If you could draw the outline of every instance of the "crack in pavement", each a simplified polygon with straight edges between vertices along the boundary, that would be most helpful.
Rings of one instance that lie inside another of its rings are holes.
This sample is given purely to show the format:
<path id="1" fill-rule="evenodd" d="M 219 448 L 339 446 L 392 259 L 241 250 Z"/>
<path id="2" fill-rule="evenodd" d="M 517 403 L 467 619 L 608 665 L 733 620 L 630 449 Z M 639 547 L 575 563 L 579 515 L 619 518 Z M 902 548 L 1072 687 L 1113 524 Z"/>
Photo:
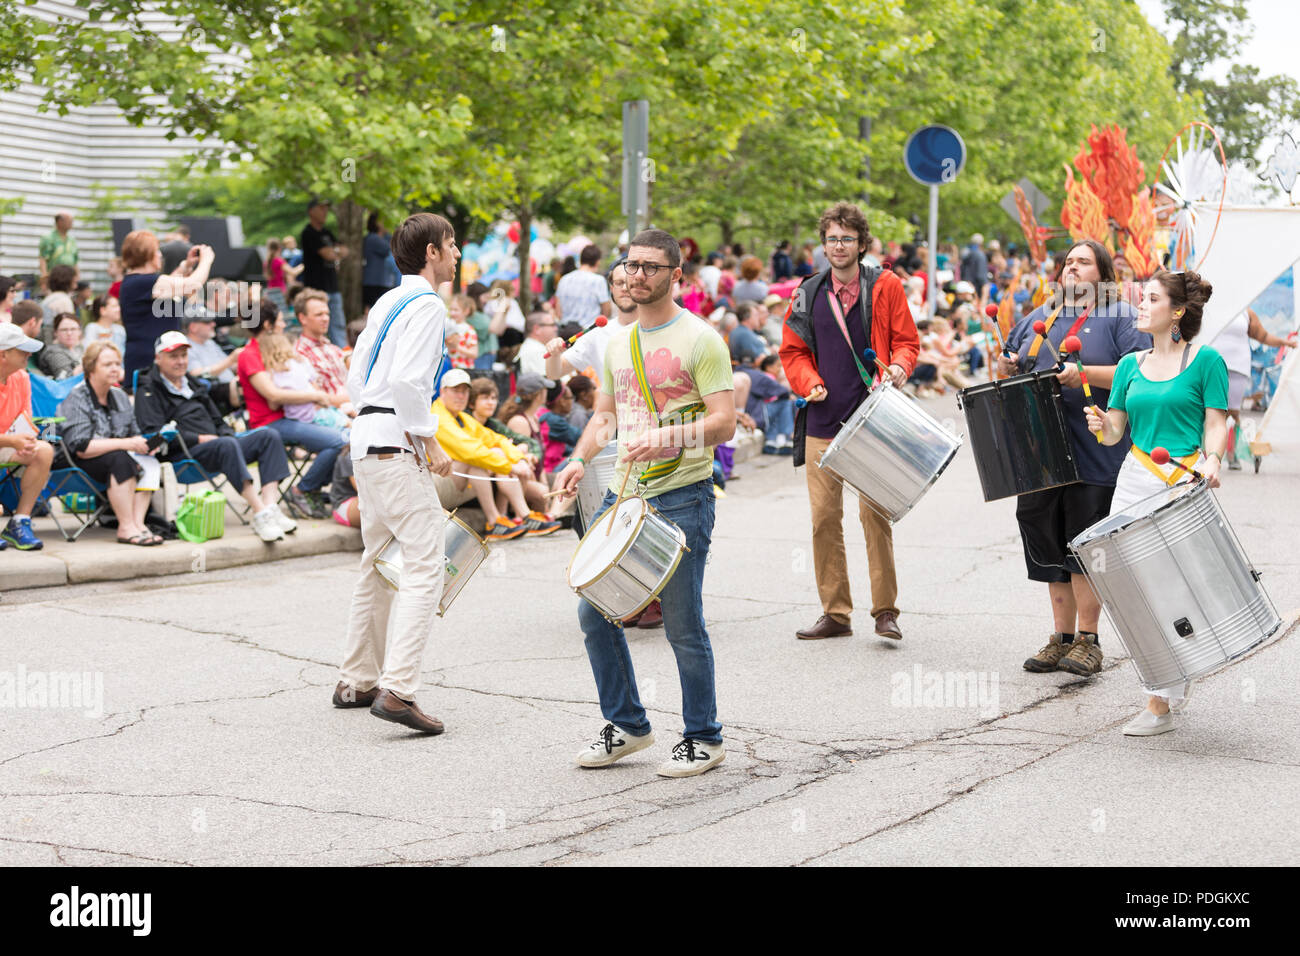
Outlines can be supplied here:
<path id="1" fill-rule="evenodd" d="M 58 861 L 66 864 L 59 851 L 63 849 L 104 854 L 148 862 L 163 863 L 182 866 L 194 866 L 189 862 L 165 858 L 144 856 L 126 851 L 112 850 L 39 840 L 27 840 L 0 836 L 0 842 L 28 845 L 46 846 L 52 848 Z"/>

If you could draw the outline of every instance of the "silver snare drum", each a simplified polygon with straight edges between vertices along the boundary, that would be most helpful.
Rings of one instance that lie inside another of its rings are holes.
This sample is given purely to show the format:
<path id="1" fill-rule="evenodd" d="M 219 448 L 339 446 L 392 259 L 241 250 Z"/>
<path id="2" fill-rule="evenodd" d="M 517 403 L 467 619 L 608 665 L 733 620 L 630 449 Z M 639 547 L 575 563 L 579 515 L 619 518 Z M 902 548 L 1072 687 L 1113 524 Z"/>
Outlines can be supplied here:
<path id="1" fill-rule="evenodd" d="M 1149 691 L 1173 689 L 1250 651 L 1278 629 L 1282 622 L 1207 483 L 1198 480 L 1161 491 L 1093 525 L 1069 543 L 1131 657 L 1143 687 Z"/>
<path id="2" fill-rule="evenodd" d="M 490 546 L 464 522 L 453 514 L 447 512 L 444 539 L 445 576 L 442 595 L 437 615 L 442 616 L 489 554 Z M 400 547 L 395 537 L 391 537 L 374 560 L 375 569 L 393 589 L 400 589 L 402 558 Z"/>
<path id="3" fill-rule="evenodd" d="M 961 444 L 961 439 L 948 431 L 913 400 L 888 383 L 877 385 L 844 425 L 823 454 L 819 464 L 837 476 L 881 515 L 894 522 L 900 520 L 920 499 L 952 460 Z"/>
<path id="4" fill-rule="evenodd" d="M 577 495 L 577 509 L 582 520 L 584 528 L 589 528 L 593 517 L 599 509 L 606 492 L 614 478 L 617 467 L 617 441 L 612 441 L 585 465 L 583 478 L 579 481 Z"/>
<path id="5" fill-rule="evenodd" d="M 616 624 L 645 608 L 657 597 L 676 571 L 686 547 L 685 533 L 673 523 L 657 513 L 644 499 L 632 497 L 607 510 L 581 540 L 566 572 L 569 585 L 610 621 Z"/>

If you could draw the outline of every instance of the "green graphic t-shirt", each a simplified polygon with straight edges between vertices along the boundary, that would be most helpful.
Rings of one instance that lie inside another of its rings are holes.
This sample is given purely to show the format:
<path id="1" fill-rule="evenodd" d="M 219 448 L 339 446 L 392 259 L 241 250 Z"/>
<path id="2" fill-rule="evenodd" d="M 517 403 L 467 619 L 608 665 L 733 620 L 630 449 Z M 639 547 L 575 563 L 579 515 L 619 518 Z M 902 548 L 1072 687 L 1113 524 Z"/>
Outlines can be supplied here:
<path id="1" fill-rule="evenodd" d="M 1201 448 L 1206 408 L 1227 410 L 1228 377 L 1226 364 L 1218 352 L 1204 345 L 1190 361 L 1186 368 L 1172 379 L 1161 381 L 1149 381 L 1138 366 L 1137 359 L 1143 352 L 1126 354 L 1118 363 L 1109 397 L 1109 407 L 1125 411 L 1129 419 L 1133 443 L 1148 454 L 1153 447 L 1163 446 L 1176 458 L 1184 457 Z"/>
<path id="2" fill-rule="evenodd" d="M 704 396 L 734 388 L 729 352 L 720 335 L 700 318 L 685 310 L 663 326 L 639 331 L 645 371 L 659 418 L 665 422 L 677 412 L 701 402 Z M 631 325 L 616 329 L 606 352 L 602 391 L 614 398 L 617 412 L 620 460 L 625 454 L 627 440 L 659 426 L 646 404 L 634 370 L 631 355 Z M 712 447 L 688 448 L 675 472 L 650 483 L 645 492 L 649 498 L 712 476 Z M 634 462 L 627 493 L 631 493 L 638 476 L 653 462 Z M 617 492 L 628 465 L 620 463 L 610 487 Z M 664 449 L 667 459 L 676 454 L 676 450 Z"/>

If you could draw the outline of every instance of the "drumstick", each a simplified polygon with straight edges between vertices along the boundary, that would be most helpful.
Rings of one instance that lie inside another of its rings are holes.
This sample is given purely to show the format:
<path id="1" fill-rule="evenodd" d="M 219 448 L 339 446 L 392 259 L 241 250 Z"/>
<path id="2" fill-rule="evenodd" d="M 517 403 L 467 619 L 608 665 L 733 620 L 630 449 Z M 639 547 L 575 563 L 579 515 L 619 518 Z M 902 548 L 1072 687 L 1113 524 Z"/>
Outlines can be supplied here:
<path id="1" fill-rule="evenodd" d="M 1095 410 L 1101 418 L 1102 412 L 1093 401 L 1090 387 L 1081 358 L 1081 341 L 1076 335 L 1066 336 L 1062 343 L 1063 352 L 1074 354 L 1076 366 L 1079 372 L 1086 403 Z M 1096 432 L 1096 438 L 1099 444 L 1102 440 L 1102 433 Z"/>
<path id="2" fill-rule="evenodd" d="M 879 358 L 874 350 L 869 348 L 864 350 L 863 357 L 870 363 L 874 362 L 883 376 L 889 382 L 892 378 L 892 374 L 888 365 L 881 360 Z"/>
<path id="3" fill-rule="evenodd" d="M 1173 459 L 1167 449 L 1161 446 L 1157 446 L 1152 448 L 1148 456 L 1152 462 L 1158 465 L 1171 464 L 1189 474 L 1199 480 L 1205 480 L 1203 475 L 1196 470 L 1188 467 L 1175 459 Z"/>
<path id="4" fill-rule="evenodd" d="M 1042 320 L 1038 320 L 1033 323 L 1032 328 L 1035 334 L 1046 339 L 1048 330 L 1046 325 Z M 1057 371 L 1058 373 L 1064 370 L 1066 364 L 1058 357 L 1058 364 Z"/>
<path id="5" fill-rule="evenodd" d="M 624 491 L 632 468 L 632 464 L 629 460 L 627 468 L 614 505 L 612 507 L 614 514 L 611 515 L 606 530 L 606 536 L 608 537 L 612 529 L 615 517 L 623 499 Z"/>
<path id="6" fill-rule="evenodd" d="M 582 329 L 566 340 L 566 348 L 572 345 L 581 337 L 595 328 L 605 326 L 608 320 L 603 314 L 596 318 L 592 324 Z M 544 354 L 544 358 L 549 358 L 551 354 L 549 351 Z"/>

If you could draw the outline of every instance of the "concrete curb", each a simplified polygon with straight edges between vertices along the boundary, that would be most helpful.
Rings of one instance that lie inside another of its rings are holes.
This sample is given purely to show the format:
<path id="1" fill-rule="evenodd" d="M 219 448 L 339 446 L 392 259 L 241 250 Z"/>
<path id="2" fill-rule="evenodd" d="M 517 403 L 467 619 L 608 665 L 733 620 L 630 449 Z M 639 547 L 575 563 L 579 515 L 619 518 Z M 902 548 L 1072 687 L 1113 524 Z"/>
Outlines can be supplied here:
<path id="1" fill-rule="evenodd" d="M 360 532 L 329 521 L 299 520 L 297 532 L 271 544 L 262 542 L 248 527 L 228 523 L 224 537 L 198 545 L 180 539 L 152 547 L 127 547 L 116 543 L 114 531 L 96 528 L 86 532 L 77 542 L 67 543 L 52 526 L 37 531 L 46 544 L 40 552 L 18 552 L 11 548 L 0 553 L 0 591 L 198 572 L 333 552 L 363 550 Z"/>

